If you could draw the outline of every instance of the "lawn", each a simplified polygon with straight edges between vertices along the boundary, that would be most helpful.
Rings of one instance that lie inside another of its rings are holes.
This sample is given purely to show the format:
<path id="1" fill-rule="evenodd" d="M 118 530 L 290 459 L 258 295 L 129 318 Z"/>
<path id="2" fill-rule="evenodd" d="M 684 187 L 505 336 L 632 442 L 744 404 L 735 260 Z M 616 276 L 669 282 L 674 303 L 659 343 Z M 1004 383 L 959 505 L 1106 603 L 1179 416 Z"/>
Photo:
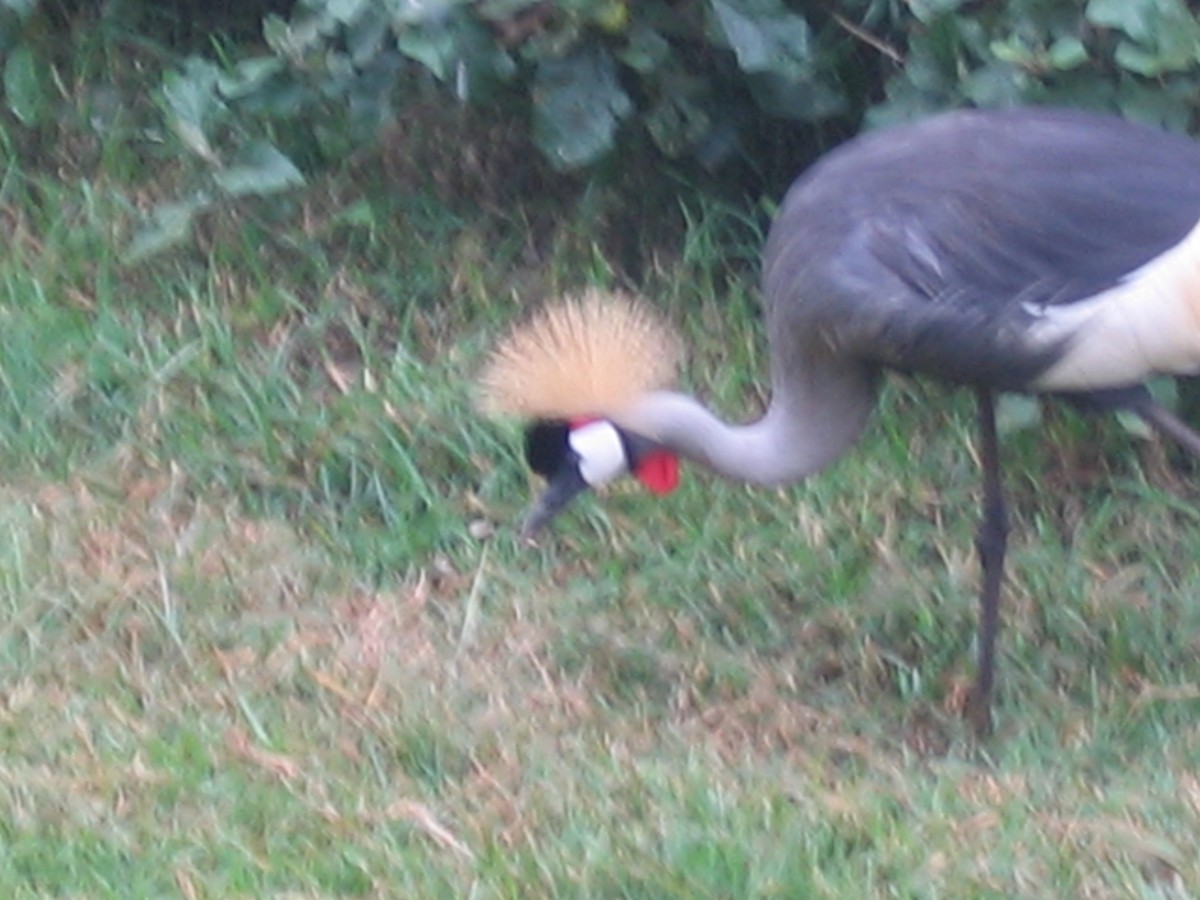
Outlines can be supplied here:
<path id="1" fill-rule="evenodd" d="M 689 468 L 678 494 L 654 499 L 628 484 L 576 504 L 536 548 L 519 541 L 514 529 L 537 487 L 521 463 L 519 423 L 487 422 L 474 408 L 474 377 L 490 344 L 524 308 L 584 285 L 626 286 L 604 231 L 576 201 L 481 202 L 450 159 L 418 178 L 429 143 L 400 133 L 272 206 L 234 205 L 210 216 L 186 248 L 133 264 L 123 258 L 141 211 L 179 186 L 172 156 L 148 150 L 133 131 L 88 141 L 65 124 L 51 149 L 6 133 L 0 183 L 0 605 L 0 895 L 13 896 L 727 897 L 1178 897 L 1200 895 L 1200 479 L 1182 458 L 1112 421 L 1055 410 L 1004 437 L 1014 529 L 1004 603 L 996 734 L 978 744 L 960 716 L 971 669 L 977 581 L 973 542 L 979 490 L 970 397 L 939 385 L 894 378 L 860 446 L 828 472 L 787 490 L 748 489 Z M 753 258 L 761 237 L 734 209 L 692 198 L 675 237 L 649 249 L 639 289 L 690 341 L 684 383 L 733 418 L 752 417 L 767 397 Z"/>

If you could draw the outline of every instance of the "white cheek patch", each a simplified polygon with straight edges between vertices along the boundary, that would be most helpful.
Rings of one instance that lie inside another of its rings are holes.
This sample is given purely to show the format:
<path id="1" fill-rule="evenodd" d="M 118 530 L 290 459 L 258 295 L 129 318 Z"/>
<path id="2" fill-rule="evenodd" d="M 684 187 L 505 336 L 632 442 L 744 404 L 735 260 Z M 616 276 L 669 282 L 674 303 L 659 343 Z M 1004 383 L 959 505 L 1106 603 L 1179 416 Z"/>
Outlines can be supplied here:
<path id="1" fill-rule="evenodd" d="M 571 430 L 568 437 L 569 446 L 579 457 L 579 472 L 584 481 L 593 488 L 603 485 L 628 471 L 628 462 L 623 444 L 616 428 L 610 422 L 596 421 Z"/>

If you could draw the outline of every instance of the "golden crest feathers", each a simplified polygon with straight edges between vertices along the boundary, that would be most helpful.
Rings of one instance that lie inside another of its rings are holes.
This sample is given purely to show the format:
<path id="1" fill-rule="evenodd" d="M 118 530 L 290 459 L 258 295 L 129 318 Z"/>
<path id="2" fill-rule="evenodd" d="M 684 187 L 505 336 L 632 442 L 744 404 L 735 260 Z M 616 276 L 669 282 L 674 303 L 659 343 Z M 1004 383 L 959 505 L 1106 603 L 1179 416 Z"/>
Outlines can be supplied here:
<path id="1" fill-rule="evenodd" d="M 511 415 L 532 419 L 568 419 L 590 416 L 612 416 L 627 407 L 638 395 L 671 385 L 682 356 L 682 344 L 672 329 L 645 304 L 623 294 L 592 290 L 543 308 L 515 328 L 494 349 L 480 379 L 480 407 L 489 415 Z"/>

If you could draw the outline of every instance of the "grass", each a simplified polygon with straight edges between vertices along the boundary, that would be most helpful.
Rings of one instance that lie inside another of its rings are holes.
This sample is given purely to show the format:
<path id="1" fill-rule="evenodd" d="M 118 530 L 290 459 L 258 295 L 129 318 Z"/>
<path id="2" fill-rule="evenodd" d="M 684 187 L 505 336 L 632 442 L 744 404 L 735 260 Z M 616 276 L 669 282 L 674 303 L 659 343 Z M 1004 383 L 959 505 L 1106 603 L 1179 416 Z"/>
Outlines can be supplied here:
<path id="1" fill-rule="evenodd" d="M 787 897 L 1179 897 L 1199 894 L 1200 537 L 1195 476 L 1164 447 L 1136 440 L 1114 423 L 1062 414 L 1005 439 L 1015 526 L 1005 604 L 997 735 L 978 747 L 959 718 L 970 669 L 977 571 L 971 549 L 978 489 L 969 398 L 937 386 L 894 379 L 863 442 L 831 471 L 787 491 L 750 490 L 689 470 L 680 493 L 658 501 L 624 486 L 573 507 L 539 549 L 521 546 L 511 530 L 535 487 L 521 469 L 516 428 L 481 421 L 471 407 L 471 376 L 488 343 L 523 304 L 583 282 L 617 279 L 594 231 L 574 220 L 543 232 L 532 251 L 524 212 L 466 214 L 470 203 L 370 159 L 326 176 L 293 200 L 296 213 L 269 225 L 244 208 L 224 212 L 190 251 L 137 268 L 119 261 L 131 228 L 128 198 L 172 182 L 169 171 L 135 174 L 133 137 L 115 136 L 80 177 L 63 178 L 30 156 L 10 155 L 0 191 L 0 496 L 0 892 L 6 896 Z M 760 407 L 765 359 L 751 278 L 722 274 L 752 243 L 739 219 L 713 205 L 696 204 L 678 247 L 661 247 L 644 291 L 682 327 L 693 346 L 687 384 L 735 418 Z M 380 158 L 404 160 L 404 142 Z"/>

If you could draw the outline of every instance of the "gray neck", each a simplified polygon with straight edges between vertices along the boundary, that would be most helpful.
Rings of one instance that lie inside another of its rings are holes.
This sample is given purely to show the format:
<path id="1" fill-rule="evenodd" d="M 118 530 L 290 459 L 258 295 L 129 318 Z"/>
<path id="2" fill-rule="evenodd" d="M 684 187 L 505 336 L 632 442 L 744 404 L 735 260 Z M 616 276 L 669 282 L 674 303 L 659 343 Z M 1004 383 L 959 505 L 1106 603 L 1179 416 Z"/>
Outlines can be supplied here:
<path id="1" fill-rule="evenodd" d="M 800 385 L 777 389 L 769 409 L 759 421 L 737 427 L 724 423 L 692 397 L 668 391 L 649 393 L 616 419 L 617 423 L 729 478 L 765 485 L 775 485 L 796 481 L 823 468 L 841 456 L 860 434 L 875 400 L 875 377 L 870 371 L 856 368 L 840 370 Z"/>

